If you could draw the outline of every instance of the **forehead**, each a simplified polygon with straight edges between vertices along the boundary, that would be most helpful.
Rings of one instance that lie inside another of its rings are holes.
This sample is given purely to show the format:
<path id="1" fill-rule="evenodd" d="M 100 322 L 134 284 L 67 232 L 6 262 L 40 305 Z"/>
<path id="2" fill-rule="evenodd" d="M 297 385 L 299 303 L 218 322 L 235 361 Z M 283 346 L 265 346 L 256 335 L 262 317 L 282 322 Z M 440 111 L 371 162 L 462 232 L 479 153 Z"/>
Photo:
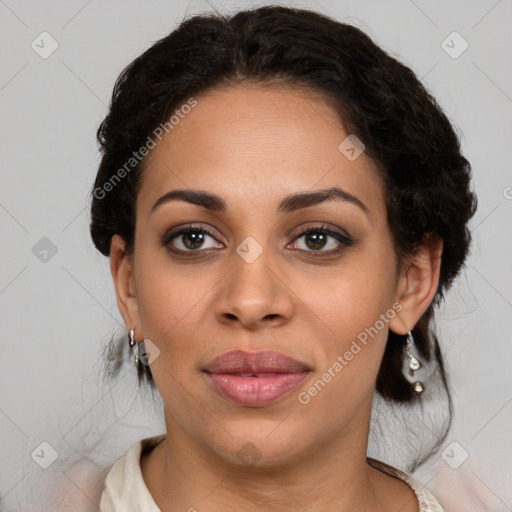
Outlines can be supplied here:
<path id="1" fill-rule="evenodd" d="M 173 118 L 174 124 L 147 157 L 138 202 L 138 209 L 148 210 L 159 197 L 170 190 L 187 188 L 209 190 L 225 198 L 228 203 L 252 203 L 255 207 L 289 194 L 337 186 L 358 197 L 372 209 L 383 208 L 383 185 L 373 162 L 363 153 L 355 159 L 344 151 L 347 143 L 340 145 L 350 134 L 346 132 L 338 113 L 317 95 L 308 94 L 305 90 L 283 87 L 230 86 L 195 97 L 198 105 Z"/>

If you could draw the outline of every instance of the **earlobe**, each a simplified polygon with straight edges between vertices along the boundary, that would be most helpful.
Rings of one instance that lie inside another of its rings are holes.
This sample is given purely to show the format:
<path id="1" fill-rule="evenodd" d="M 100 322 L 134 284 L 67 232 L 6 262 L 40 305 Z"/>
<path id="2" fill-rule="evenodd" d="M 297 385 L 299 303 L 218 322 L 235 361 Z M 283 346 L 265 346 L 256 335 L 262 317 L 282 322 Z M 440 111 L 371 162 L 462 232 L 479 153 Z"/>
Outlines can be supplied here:
<path id="1" fill-rule="evenodd" d="M 389 329 L 397 334 L 404 335 L 411 331 L 431 303 L 438 289 L 443 245 L 442 239 L 434 234 L 429 234 L 413 257 L 409 258 L 402 267 L 397 288 L 396 301 L 403 305 L 400 313 L 389 322 Z"/>
<path id="2" fill-rule="evenodd" d="M 110 267 L 115 289 L 117 305 L 120 312 L 123 318 L 128 331 L 136 325 L 140 325 L 139 322 L 138 308 L 135 290 L 135 285 L 132 259 L 126 251 L 124 239 L 117 234 L 112 237 L 110 255 Z"/>

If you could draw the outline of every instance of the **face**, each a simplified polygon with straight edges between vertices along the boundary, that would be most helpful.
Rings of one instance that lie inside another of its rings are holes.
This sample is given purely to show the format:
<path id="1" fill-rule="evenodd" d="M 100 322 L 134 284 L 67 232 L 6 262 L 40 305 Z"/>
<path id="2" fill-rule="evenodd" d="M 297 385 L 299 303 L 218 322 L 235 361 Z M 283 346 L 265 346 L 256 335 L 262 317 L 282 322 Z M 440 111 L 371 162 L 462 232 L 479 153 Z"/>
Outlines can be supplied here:
<path id="1" fill-rule="evenodd" d="M 373 164 L 364 152 L 357 158 L 338 147 L 348 136 L 335 112 L 320 99 L 294 89 L 236 86 L 197 96 L 197 105 L 170 130 L 148 156 L 136 205 L 137 213 L 134 258 L 124 260 L 133 296 L 126 300 L 124 314 L 128 328 L 136 325 L 136 340 L 149 339 L 159 351 L 150 368 L 165 405 L 167 428 L 186 443 L 207 447 L 210 453 L 234 463 L 243 456 L 268 464 L 301 458 L 330 442 L 365 441 L 376 378 L 389 330 L 400 316 L 396 301 L 400 293 L 395 254 L 386 215 L 384 186 Z M 244 356 L 271 351 L 270 357 L 259 360 L 258 374 Z M 175 191 L 199 191 L 215 197 L 194 195 L 160 198 Z M 211 361 L 235 350 L 239 352 L 216 365 Z M 244 367 L 236 375 L 227 375 L 229 364 Z"/>

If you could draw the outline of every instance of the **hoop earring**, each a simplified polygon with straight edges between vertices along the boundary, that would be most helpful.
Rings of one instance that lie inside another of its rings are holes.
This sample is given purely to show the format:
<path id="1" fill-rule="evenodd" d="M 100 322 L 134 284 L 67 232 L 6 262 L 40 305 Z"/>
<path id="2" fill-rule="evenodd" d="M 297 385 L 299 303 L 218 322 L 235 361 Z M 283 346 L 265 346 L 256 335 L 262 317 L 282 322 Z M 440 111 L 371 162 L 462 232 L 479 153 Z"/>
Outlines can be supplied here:
<path id="1" fill-rule="evenodd" d="M 139 358 L 139 347 L 134 338 L 134 333 L 135 327 L 133 327 L 130 331 L 128 336 L 128 340 L 129 346 L 133 351 L 134 355 L 135 365 L 138 366 Z"/>
<path id="2" fill-rule="evenodd" d="M 415 372 L 421 368 L 422 368 L 422 365 L 419 359 L 418 359 L 412 354 L 410 350 L 414 340 L 410 330 L 407 335 L 407 341 L 405 351 L 408 358 L 408 370 L 407 372 L 414 390 L 416 394 L 421 394 L 425 388 L 423 383 L 415 378 Z"/>

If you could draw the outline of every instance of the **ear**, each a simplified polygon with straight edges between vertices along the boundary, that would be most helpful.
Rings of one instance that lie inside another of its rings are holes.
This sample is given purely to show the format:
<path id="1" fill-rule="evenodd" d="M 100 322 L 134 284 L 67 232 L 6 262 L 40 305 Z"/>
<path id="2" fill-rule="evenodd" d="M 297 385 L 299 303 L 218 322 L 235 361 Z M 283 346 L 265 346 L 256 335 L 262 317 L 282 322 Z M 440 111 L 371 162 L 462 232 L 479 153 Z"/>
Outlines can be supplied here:
<path id="1" fill-rule="evenodd" d="M 133 269 L 133 258 L 126 252 L 124 239 L 116 234 L 111 238 L 110 261 L 110 267 L 115 289 L 118 308 L 124 320 L 127 330 L 130 331 L 133 327 L 140 332 L 137 326 L 141 326 L 138 305 L 136 297 L 135 281 Z"/>
<path id="2" fill-rule="evenodd" d="M 433 233 L 428 233 L 423 242 L 413 257 L 406 258 L 400 271 L 395 300 L 401 304 L 402 309 L 389 323 L 389 329 L 397 334 L 404 335 L 411 331 L 431 303 L 436 293 L 439 282 L 443 244 L 443 240 Z"/>

